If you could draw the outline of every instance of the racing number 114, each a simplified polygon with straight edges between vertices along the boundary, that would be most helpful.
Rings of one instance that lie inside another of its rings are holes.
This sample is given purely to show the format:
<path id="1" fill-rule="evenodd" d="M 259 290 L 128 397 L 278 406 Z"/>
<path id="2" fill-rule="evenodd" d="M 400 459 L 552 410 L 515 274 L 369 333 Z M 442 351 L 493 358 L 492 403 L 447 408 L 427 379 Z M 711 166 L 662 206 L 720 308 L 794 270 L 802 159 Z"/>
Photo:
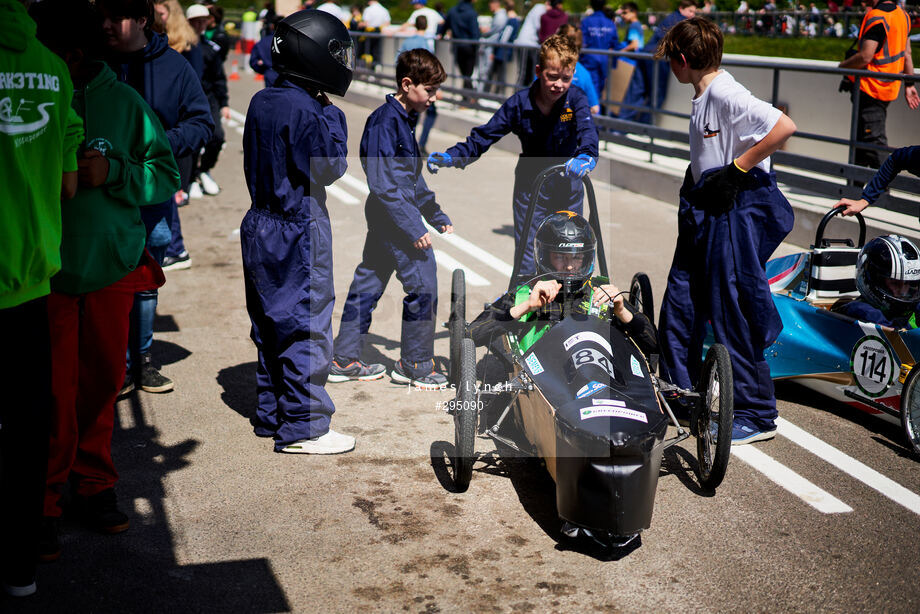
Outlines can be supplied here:
<path id="1" fill-rule="evenodd" d="M 860 371 L 861 375 L 879 383 L 883 382 L 887 376 L 887 355 L 865 349 L 858 355 L 862 360 Z"/>

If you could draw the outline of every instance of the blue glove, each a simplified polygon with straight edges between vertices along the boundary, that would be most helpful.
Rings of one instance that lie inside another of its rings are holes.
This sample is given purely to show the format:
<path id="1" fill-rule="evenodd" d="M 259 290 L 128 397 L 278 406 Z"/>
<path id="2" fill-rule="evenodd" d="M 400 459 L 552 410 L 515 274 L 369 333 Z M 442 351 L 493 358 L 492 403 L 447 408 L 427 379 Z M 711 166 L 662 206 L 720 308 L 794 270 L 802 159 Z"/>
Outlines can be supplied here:
<path id="1" fill-rule="evenodd" d="M 565 173 L 568 177 L 575 178 L 582 178 L 595 168 L 597 159 L 587 154 L 580 154 L 568 160 L 565 165 Z"/>
<path id="2" fill-rule="evenodd" d="M 430 173 L 435 174 L 437 173 L 439 167 L 449 167 L 453 166 L 453 160 L 450 154 L 442 152 L 434 152 L 429 155 L 427 159 L 427 167 Z"/>

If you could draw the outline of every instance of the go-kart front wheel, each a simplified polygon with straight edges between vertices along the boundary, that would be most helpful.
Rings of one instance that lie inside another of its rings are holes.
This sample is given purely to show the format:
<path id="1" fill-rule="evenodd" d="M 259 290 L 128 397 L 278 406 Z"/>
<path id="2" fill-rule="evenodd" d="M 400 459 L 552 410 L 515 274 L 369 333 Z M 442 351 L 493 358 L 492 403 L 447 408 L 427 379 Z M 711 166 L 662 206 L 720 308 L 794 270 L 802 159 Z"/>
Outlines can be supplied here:
<path id="1" fill-rule="evenodd" d="M 725 475 L 730 454 L 733 416 L 733 378 L 730 357 L 726 347 L 720 344 L 713 344 L 707 352 L 697 388 L 701 402 L 697 426 L 697 454 L 699 465 L 699 477 L 701 485 L 705 488 L 713 490 L 721 483 Z"/>
<path id="2" fill-rule="evenodd" d="M 459 387 L 459 373 L 461 342 L 465 335 L 465 304 L 466 300 L 465 281 L 465 275 L 463 269 L 454 269 L 452 278 L 450 314 L 448 322 L 450 363 L 449 368 L 450 383 Z"/>
<path id="3" fill-rule="evenodd" d="M 455 447 L 452 465 L 454 484 L 457 492 L 464 492 L 469 487 L 475 458 L 475 441 L 478 413 L 478 397 L 476 383 L 476 358 L 474 341 L 469 338 L 463 338 L 460 344 L 457 392 L 454 401 Z"/>
<path id="4" fill-rule="evenodd" d="M 904 384 L 901 399 L 901 423 L 906 439 L 916 454 L 920 454 L 920 367 L 915 365 L 911 370 Z"/>
<path id="5" fill-rule="evenodd" d="M 644 314 L 653 325 L 655 321 L 654 302 L 651 283 L 649 278 L 644 272 L 638 272 L 632 278 L 629 290 L 628 298 L 628 302 L 640 312 Z"/>

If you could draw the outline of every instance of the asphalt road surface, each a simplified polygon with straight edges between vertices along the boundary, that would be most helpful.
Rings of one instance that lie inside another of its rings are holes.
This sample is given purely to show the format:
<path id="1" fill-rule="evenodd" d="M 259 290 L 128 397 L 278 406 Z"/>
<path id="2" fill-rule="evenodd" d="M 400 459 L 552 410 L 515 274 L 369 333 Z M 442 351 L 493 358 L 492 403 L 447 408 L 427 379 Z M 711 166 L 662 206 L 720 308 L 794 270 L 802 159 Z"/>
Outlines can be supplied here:
<path id="1" fill-rule="evenodd" d="M 168 395 L 136 394 L 118 404 L 113 454 L 121 475 L 117 494 L 132 518 L 132 529 L 118 536 L 93 535 L 75 520 L 66 520 L 61 560 L 39 568 L 39 594 L 21 601 L 0 600 L 0 610 L 12 612 L 281 612 L 384 611 L 391 612 L 570 611 L 804 611 L 919 612 L 920 463 L 906 451 L 899 428 L 791 386 L 779 387 L 781 426 L 776 440 L 745 447 L 733 454 L 725 481 L 713 496 L 697 488 L 693 439 L 666 453 L 651 528 L 642 534 L 641 547 L 607 558 L 574 548 L 560 537 L 552 480 L 538 461 L 502 458 L 490 440 L 477 439 L 478 461 L 467 493 L 450 493 L 443 455 L 453 444 L 453 423 L 437 404 L 451 398 L 450 392 L 410 392 L 388 380 L 328 385 L 337 407 L 333 427 L 358 438 L 354 453 L 329 457 L 274 454 L 270 441 L 253 436 L 248 420 L 254 410 L 255 353 L 244 303 L 238 228 L 249 202 L 243 177 L 239 122 L 257 85 L 246 75 L 230 89 L 236 119 L 227 126 L 228 142 L 214 175 L 224 190 L 180 210 L 193 267 L 170 273 L 161 294 L 153 352 L 178 387 Z M 446 169 L 428 180 L 456 227 L 455 239 L 433 238 L 439 264 L 439 321 L 447 318 L 451 268 L 467 268 L 469 316 L 506 287 L 512 258 L 511 209 L 513 155 L 495 150 L 467 170 Z M 609 178 L 595 177 L 612 277 L 624 288 L 635 271 L 648 272 L 659 300 L 676 236 L 676 207 L 604 184 Z M 355 158 L 330 195 L 337 297 L 335 329 L 364 237 L 364 174 Z M 401 289 L 394 277 L 376 312 L 364 359 L 392 366 L 399 355 Z M 356 154 L 368 109 L 341 102 L 350 126 L 349 151 Z M 448 147 L 459 137 L 434 131 L 429 149 Z M 448 355 L 447 332 L 439 328 L 435 348 L 442 360 Z"/>

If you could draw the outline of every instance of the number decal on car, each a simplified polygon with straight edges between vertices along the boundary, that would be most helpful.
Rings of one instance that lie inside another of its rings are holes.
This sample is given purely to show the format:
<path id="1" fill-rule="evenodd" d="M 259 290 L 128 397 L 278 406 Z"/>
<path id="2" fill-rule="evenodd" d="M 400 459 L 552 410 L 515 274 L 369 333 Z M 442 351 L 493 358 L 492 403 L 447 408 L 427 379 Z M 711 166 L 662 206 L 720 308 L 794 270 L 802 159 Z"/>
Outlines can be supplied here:
<path id="1" fill-rule="evenodd" d="M 892 384 L 896 365 L 894 356 L 886 343 L 879 336 L 867 336 L 860 339 L 855 345 L 852 351 L 850 361 L 852 371 L 859 389 L 869 397 L 878 397 L 884 394 Z"/>
<path id="2" fill-rule="evenodd" d="M 615 378 L 615 372 L 610 358 L 599 351 L 591 348 L 587 348 L 576 351 L 572 355 L 572 359 L 576 368 L 581 368 L 590 365 L 596 365 L 603 369 L 611 378 Z"/>

